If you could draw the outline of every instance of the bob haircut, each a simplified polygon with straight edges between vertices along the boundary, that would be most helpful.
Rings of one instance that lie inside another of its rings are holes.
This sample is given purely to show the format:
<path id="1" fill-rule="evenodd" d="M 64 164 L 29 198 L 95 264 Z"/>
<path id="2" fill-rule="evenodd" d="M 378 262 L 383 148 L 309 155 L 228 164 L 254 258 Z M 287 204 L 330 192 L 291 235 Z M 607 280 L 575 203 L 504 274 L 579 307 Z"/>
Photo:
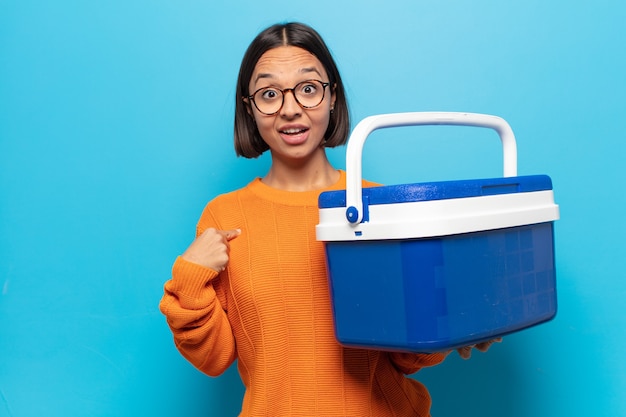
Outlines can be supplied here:
<path id="1" fill-rule="evenodd" d="M 292 22 L 281 24 L 276 24 L 264 30 L 252 41 L 243 57 L 237 81 L 234 127 L 234 140 L 236 155 L 248 158 L 256 158 L 270 148 L 260 136 L 253 117 L 248 111 L 249 104 L 242 99 L 249 95 L 249 83 L 256 65 L 261 56 L 269 50 L 282 46 L 295 46 L 306 50 L 315 56 L 322 64 L 329 77 L 330 87 L 334 89 L 336 99 L 334 109 L 331 115 L 328 128 L 324 136 L 325 140 L 324 147 L 335 147 L 346 143 L 350 127 L 350 117 L 344 87 L 337 66 L 327 46 L 319 34 L 313 28 L 301 23 Z"/>

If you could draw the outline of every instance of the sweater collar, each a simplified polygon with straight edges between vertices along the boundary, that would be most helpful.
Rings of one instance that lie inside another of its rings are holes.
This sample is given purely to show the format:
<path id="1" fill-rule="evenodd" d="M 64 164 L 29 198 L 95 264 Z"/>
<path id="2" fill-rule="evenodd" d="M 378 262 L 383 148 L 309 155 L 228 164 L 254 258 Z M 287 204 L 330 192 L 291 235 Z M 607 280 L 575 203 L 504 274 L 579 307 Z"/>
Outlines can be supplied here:
<path id="1" fill-rule="evenodd" d="M 287 191 L 271 187 L 262 182 L 261 178 L 256 178 L 246 186 L 247 189 L 256 195 L 266 200 L 285 205 L 295 205 L 318 206 L 318 196 L 325 191 L 346 189 L 346 174 L 344 170 L 339 170 L 340 175 L 339 179 L 335 183 L 328 187 L 320 189 L 308 191 Z"/>

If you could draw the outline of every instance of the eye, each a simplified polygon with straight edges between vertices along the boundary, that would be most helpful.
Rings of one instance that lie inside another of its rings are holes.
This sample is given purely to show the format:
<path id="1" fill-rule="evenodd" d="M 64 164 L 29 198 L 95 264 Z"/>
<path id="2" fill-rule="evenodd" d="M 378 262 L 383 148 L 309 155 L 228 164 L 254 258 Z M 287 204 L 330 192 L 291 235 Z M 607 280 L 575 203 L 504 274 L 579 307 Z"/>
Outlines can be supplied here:
<path id="1" fill-rule="evenodd" d="M 305 82 L 300 85 L 300 86 L 299 90 L 301 94 L 306 95 L 314 95 L 317 93 L 318 87 L 315 83 L 311 82 Z"/>
<path id="2" fill-rule="evenodd" d="M 254 94 L 254 99 L 257 100 L 269 101 L 273 101 L 279 98 L 282 93 L 278 90 L 274 88 L 270 87 L 266 87 L 268 88 L 263 88 L 258 91 Z"/>
<path id="3" fill-rule="evenodd" d="M 263 100 L 268 101 L 276 100 L 280 96 L 281 92 L 273 88 L 267 88 L 265 89 L 260 91 L 259 94 Z"/>

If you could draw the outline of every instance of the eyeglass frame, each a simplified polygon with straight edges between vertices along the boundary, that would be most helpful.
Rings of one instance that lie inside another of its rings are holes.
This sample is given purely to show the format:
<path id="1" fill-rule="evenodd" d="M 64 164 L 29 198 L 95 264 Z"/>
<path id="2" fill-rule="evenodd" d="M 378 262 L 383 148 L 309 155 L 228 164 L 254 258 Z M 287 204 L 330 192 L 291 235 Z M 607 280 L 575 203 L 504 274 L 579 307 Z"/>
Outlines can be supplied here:
<path id="1" fill-rule="evenodd" d="M 330 82 L 324 82 L 320 80 L 314 79 L 309 79 L 297 83 L 294 87 L 285 89 L 275 88 L 276 90 L 281 92 L 282 97 L 282 101 L 280 106 L 275 112 L 271 113 L 266 113 L 260 110 L 254 98 L 257 93 L 263 90 L 273 88 L 269 86 L 260 88 L 250 95 L 242 97 L 245 99 L 251 100 L 254 105 L 261 114 L 268 116 L 272 116 L 278 114 L 281 110 L 284 105 L 285 93 L 291 91 L 295 101 L 301 108 L 306 109 L 312 109 L 317 107 L 321 105 L 324 100 L 325 96 L 326 87 L 330 86 Z M 320 83 L 322 86 L 322 97 L 319 103 L 313 106 L 304 106 L 298 99 L 295 93 L 295 89 L 301 84 L 305 83 L 313 81 Z"/>

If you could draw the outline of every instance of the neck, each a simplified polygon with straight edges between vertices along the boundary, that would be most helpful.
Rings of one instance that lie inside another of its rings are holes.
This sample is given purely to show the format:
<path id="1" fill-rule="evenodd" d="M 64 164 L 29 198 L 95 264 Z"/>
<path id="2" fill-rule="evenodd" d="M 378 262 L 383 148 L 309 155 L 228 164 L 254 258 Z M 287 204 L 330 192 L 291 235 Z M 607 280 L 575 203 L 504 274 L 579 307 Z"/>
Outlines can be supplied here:
<path id="1" fill-rule="evenodd" d="M 318 157 L 305 163 L 288 163 L 274 159 L 268 172 L 262 181 L 271 187 L 288 191 L 310 191 L 325 188 L 335 183 L 339 178 L 339 172 L 331 165 L 326 156 L 325 152 L 321 152 Z"/>

